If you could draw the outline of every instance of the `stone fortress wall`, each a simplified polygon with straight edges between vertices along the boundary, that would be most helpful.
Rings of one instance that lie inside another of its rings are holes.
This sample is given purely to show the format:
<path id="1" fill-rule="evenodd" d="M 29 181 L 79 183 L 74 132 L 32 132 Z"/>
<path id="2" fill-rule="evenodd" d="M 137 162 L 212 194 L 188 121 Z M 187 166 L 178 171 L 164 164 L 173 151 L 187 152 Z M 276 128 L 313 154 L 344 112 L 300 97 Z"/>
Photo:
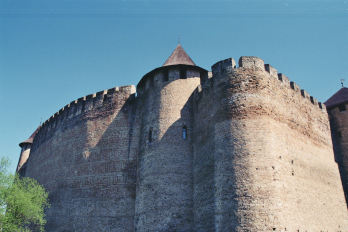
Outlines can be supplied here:
<path id="1" fill-rule="evenodd" d="M 186 74 L 186 79 L 182 79 L 182 74 L 179 69 L 174 68 L 169 70 L 169 76 L 168 80 L 164 80 L 163 72 L 154 73 L 154 84 L 143 92 L 139 97 L 142 115 L 142 122 L 139 151 L 136 210 L 136 226 L 138 231 L 174 231 L 178 229 L 182 231 L 193 231 L 193 171 L 192 166 L 193 156 L 192 141 L 193 121 L 193 102 L 192 93 L 200 83 L 200 72 L 193 70 L 185 70 Z M 185 139 L 182 135 L 184 127 L 190 135 Z"/>
<path id="2" fill-rule="evenodd" d="M 238 69 L 233 59 L 228 59 L 217 63 L 212 67 L 213 77 L 205 81 L 195 92 L 195 110 L 194 169 L 194 210 L 196 231 L 321 231 L 346 231 L 348 227 L 347 222 L 347 210 L 337 165 L 334 161 L 328 116 L 324 105 L 320 103 L 297 85 L 269 65 L 264 65 L 263 60 L 255 57 L 240 57 Z"/>
<path id="3" fill-rule="evenodd" d="M 251 231 L 347 231 L 348 215 L 337 165 L 334 161 L 328 116 L 325 107 L 296 84 L 257 57 L 240 57 L 238 68 L 232 58 L 218 62 L 212 68 L 212 77 L 194 68 L 186 67 L 184 80 L 182 66 L 172 66 L 154 70 L 138 87 L 136 96 L 134 86 L 126 86 L 96 93 L 72 102 L 46 121 L 35 137 L 28 161 L 26 175 L 37 179 L 50 193 L 51 208 L 47 212 L 47 231 Z"/>
<path id="4" fill-rule="evenodd" d="M 66 106 L 44 123 L 35 138 L 28 163 L 26 175 L 37 179 L 49 192 L 51 208 L 46 211 L 47 222 L 46 231 L 133 231 L 134 216 L 136 169 L 136 161 L 139 137 L 139 124 L 137 120 L 135 86 L 124 86 L 119 88 L 114 88 L 81 98 Z"/>

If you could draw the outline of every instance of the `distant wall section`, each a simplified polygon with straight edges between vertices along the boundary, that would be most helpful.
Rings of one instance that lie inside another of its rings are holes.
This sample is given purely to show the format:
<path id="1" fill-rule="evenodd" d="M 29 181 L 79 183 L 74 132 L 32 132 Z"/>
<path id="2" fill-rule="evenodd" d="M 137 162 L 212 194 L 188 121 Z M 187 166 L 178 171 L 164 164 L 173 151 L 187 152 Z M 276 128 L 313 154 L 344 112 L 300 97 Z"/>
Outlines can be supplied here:
<path id="1" fill-rule="evenodd" d="M 44 123 L 34 140 L 29 159 L 26 176 L 34 178 L 48 190 L 51 208 L 46 211 L 47 222 L 46 231 L 134 231 L 134 224 L 136 161 L 138 147 L 139 123 L 137 116 L 137 105 L 134 86 L 124 86 L 119 88 L 115 88 L 89 95 L 72 102 L 66 106 Z"/>

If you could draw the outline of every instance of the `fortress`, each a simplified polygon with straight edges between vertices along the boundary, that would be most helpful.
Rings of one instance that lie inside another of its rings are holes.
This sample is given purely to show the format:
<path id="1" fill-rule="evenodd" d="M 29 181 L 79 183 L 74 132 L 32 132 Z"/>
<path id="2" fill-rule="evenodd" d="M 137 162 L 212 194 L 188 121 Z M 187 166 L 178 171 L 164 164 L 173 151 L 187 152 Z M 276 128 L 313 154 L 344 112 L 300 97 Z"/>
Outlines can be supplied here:
<path id="1" fill-rule="evenodd" d="M 348 231 L 347 189 L 348 175 L 348 113 L 346 109 L 348 101 L 348 88 L 343 88 L 330 98 L 325 106 L 285 76 L 259 58 L 242 56 L 237 63 L 231 58 L 213 64 L 211 72 L 197 66 L 179 44 L 163 66 L 150 71 L 142 78 L 136 88 L 132 85 L 113 88 L 80 98 L 65 106 L 43 123 L 29 139 L 21 143 L 22 150 L 17 169 L 20 175 L 34 178 L 49 191 L 50 208 L 46 212 L 46 231 L 236 231 Z"/>

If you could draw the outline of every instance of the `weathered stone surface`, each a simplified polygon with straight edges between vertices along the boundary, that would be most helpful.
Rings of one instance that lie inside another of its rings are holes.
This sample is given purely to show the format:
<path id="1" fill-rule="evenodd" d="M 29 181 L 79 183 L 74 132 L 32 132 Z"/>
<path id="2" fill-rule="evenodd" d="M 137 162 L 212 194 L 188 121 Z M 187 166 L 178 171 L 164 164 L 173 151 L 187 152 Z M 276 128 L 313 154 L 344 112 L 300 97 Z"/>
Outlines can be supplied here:
<path id="1" fill-rule="evenodd" d="M 301 231 L 346 230 L 348 217 L 337 165 L 334 161 L 327 113 L 309 99 L 303 97 L 294 83 L 286 86 L 275 78 L 269 77 L 269 73 L 249 66 L 224 72 L 216 63 L 213 68 L 213 73 L 217 74 L 196 93 L 195 129 L 194 156 L 194 193 L 195 231 Z M 214 67 L 219 67 L 219 71 L 215 72 Z M 225 59 L 222 63 L 228 63 Z"/>
<path id="2" fill-rule="evenodd" d="M 137 106 L 134 95 L 135 86 L 128 87 L 114 88 L 104 92 L 100 100 L 90 101 L 90 97 L 85 98 L 90 102 L 86 108 L 83 99 L 79 99 L 76 105 L 81 107 L 63 109 L 64 113 L 59 115 L 55 124 L 51 121 L 44 124 L 34 142 L 31 152 L 26 176 L 33 177 L 43 184 L 50 194 L 49 196 L 52 207 L 46 211 L 47 222 L 46 231 L 132 231 L 134 227 L 136 167 L 136 162 L 139 137 L 139 124 L 137 117 Z M 65 115 L 71 115 L 70 119 Z"/>
<path id="3" fill-rule="evenodd" d="M 135 86 L 114 88 L 84 97 L 72 102 L 44 123 L 33 141 L 25 175 L 37 179 L 49 192 L 51 208 L 47 210 L 47 231 L 348 231 L 348 214 L 338 166 L 334 159 L 328 115 L 324 106 L 293 82 L 257 57 L 240 57 L 238 68 L 232 58 L 217 62 L 209 73 L 196 66 L 184 65 L 165 66 L 154 70 L 143 77 L 135 95 Z M 331 109 L 333 137 L 340 131 L 343 138 L 334 147 L 341 150 L 347 148 L 346 133 L 347 116 L 335 109 Z M 338 161 L 341 172 L 348 167 L 347 155 L 342 153 Z"/>

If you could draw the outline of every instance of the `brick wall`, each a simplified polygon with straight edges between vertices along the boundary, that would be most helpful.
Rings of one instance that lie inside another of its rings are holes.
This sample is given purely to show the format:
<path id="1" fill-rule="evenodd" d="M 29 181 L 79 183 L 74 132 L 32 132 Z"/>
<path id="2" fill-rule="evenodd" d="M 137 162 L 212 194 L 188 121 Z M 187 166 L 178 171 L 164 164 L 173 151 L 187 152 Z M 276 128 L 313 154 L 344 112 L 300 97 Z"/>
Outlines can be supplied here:
<path id="1" fill-rule="evenodd" d="M 134 85 L 115 88 L 82 98 L 73 102 L 45 123 L 35 138 L 33 147 L 28 161 L 27 176 L 37 179 L 48 190 L 51 208 L 46 211 L 47 222 L 46 231 L 134 231 L 134 223 L 136 166 L 136 158 L 138 149 L 139 123 L 136 115 L 137 105 L 134 95 L 135 89 Z"/>
<path id="2" fill-rule="evenodd" d="M 213 77 L 195 92 L 196 104 L 195 110 L 194 172 L 195 176 L 194 193 L 195 230 L 204 231 L 218 230 L 227 231 L 295 231 L 299 230 L 316 231 L 324 230 L 339 231 L 347 228 L 348 216 L 337 166 L 333 156 L 328 117 L 324 106 L 303 91 L 294 83 L 290 83 L 284 75 L 278 75 L 275 69 L 268 65 L 266 71 L 262 60 L 252 57 L 242 57 L 239 62 L 239 68 L 235 68 L 235 61 L 229 59 L 219 62 L 212 67 Z"/>
<path id="3" fill-rule="evenodd" d="M 134 86 L 114 88 L 86 96 L 70 103 L 45 122 L 34 139 L 27 165 L 26 176 L 36 178 L 49 192 L 51 207 L 47 212 L 47 231 L 259 231 L 343 231 L 347 229 L 348 215 L 338 167 L 334 159 L 328 117 L 325 106 L 271 66 L 256 57 L 240 57 L 238 68 L 234 59 L 226 59 L 213 65 L 212 72 L 207 75 L 199 68 L 179 65 L 156 69 L 145 75 L 139 84 L 136 98 Z M 334 149 L 341 152 L 346 143 L 346 120 L 345 113 L 331 111 L 333 133 L 341 132 L 342 138 Z M 342 161 L 341 157 L 335 156 L 343 171 L 348 165 Z M 183 138 L 184 127 L 188 137 Z M 180 79 L 183 72 L 186 79 Z"/>
<path id="4" fill-rule="evenodd" d="M 140 148 L 138 164 L 136 207 L 136 218 L 135 223 L 137 231 L 193 231 L 193 172 L 192 168 L 193 150 L 192 146 L 193 118 L 193 104 L 192 93 L 200 83 L 200 72 L 187 71 L 187 79 L 180 79 L 180 73 L 178 69 L 169 69 L 169 79 L 165 82 L 161 71 L 154 75 L 154 85 L 148 88 L 139 98 L 142 116 L 142 121 L 140 141 Z M 187 138 L 183 139 L 183 128 L 187 127 Z M 152 139 L 148 133 L 151 133 Z"/>

